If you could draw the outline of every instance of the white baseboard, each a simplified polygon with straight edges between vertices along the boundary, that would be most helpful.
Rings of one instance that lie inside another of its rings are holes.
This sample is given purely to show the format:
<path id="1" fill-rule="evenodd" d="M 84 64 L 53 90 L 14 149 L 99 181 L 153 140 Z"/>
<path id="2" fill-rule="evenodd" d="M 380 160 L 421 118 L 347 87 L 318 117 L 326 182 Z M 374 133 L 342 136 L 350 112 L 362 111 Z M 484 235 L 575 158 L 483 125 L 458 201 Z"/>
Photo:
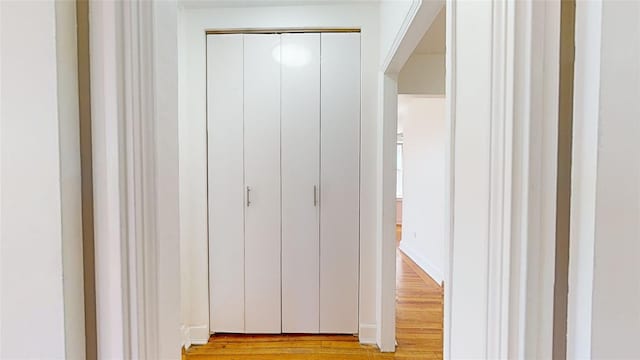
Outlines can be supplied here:
<path id="1" fill-rule="evenodd" d="M 183 346 L 187 349 L 192 345 L 203 345 L 208 343 L 209 337 L 209 325 L 191 326 L 183 326 L 181 327 L 183 339 Z"/>
<path id="2" fill-rule="evenodd" d="M 374 324 L 360 324 L 359 329 L 359 342 L 362 344 L 371 344 L 375 345 L 376 343 L 376 325 Z"/>
<path id="3" fill-rule="evenodd" d="M 437 283 L 442 287 L 444 276 L 441 270 L 433 266 L 426 257 L 422 256 L 411 244 L 405 241 L 401 241 L 399 247 L 402 252 L 410 258 L 423 270 Z"/>
<path id="4" fill-rule="evenodd" d="M 183 324 L 180 328 L 182 345 L 185 349 L 186 350 L 190 348 L 191 344 L 191 342 L 189 338 L 189 328 L 184 325 Z"/>

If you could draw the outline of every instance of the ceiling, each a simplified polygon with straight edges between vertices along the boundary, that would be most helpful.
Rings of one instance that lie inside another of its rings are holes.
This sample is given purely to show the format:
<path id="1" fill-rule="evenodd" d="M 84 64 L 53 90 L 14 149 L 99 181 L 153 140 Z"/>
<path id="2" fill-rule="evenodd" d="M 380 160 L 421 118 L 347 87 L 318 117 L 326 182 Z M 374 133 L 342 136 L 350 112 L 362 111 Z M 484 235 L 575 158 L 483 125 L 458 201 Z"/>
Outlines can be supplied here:
<path id="1" fill-rule="evenodd" d="M 445 28 L 446 17 L 444 6 L 438 15 L 437 15 L 428 31 L 425 34 L 415 49 L 413 54 L 445 54 L 446 26 Z"/>

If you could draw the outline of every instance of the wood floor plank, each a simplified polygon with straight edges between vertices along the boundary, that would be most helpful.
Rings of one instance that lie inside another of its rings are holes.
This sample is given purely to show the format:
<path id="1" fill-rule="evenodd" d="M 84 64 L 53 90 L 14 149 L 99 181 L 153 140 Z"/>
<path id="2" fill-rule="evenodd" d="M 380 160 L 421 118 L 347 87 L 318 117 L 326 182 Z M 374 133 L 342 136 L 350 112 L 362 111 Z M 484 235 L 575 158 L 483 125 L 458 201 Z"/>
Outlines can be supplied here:
<path id="1" fill-rule="evenodd" d="M 396 299 L 396 334 L 398 346 L 395 353 L 382 353 L 374 346 L 359 344 L 357 337 L 349 335 L 305 335 L 295 334 L 273 335 L 253 335 L 219 334 L 212 336 L 206 345 L 195 345 L 183 353 L 183 360 L 269 360 L 273 359 L 320 360 L 373 360 L 382 359 L 427 360 L 443 358 L 443 289 L 407 257 L 398 250 L 397 254 Z"/>

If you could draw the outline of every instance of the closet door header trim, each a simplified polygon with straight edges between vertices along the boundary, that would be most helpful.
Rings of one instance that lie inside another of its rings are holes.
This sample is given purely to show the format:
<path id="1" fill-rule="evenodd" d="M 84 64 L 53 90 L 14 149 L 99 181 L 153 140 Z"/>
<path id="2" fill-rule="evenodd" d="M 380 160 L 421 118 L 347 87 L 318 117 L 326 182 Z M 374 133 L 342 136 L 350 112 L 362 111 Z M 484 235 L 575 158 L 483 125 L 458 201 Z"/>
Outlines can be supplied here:
<path id="1" fill-rule="evenodd" d="M 362 29 L 356 28 L 290 28 L 270 29 L 248 28 L 242 29 L 229 29 L 209 30 L 205 31 L 207 35 L 225 34 L 272 34 L 295 33 L 360 33 Z"/>

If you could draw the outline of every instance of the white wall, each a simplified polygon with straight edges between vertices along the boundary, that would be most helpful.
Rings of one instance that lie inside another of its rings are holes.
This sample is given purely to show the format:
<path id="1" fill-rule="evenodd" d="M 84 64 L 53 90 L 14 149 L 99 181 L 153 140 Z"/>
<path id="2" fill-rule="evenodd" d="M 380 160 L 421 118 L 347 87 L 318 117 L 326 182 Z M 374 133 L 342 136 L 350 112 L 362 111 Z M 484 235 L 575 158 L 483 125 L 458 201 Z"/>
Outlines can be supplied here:
<path id="1" fill-rule="evenodd" d="M 75 10 L 73 4 L 57 4 L 53 2 L 1 2 L 1 117 L 0 134 L 1 152 L 0 283 L 0 358 L 45 358 L 49 359 L 82 358 L 84 349 L 80 210 L 79 195 L 80 188 L 78 146 L 77 83 L 75 79 Z"/>
<path id="2" fill-rule="evenodd" d="M 440 95 L 444 95 L 445 91 L 445 54 L 412 54 L 409 58 L 400 72 L 398 78 L 398 94 L 417 94 Z"/>
<path id="3" fill-rule="evenodd" d="M 444 278 L 445 182 L 445 98 L 400 95 L 398 103 L 400 120 L 404 129 L 403 158 L 403 219 L 402 238 L 400 249 L 410 257 L 437 282 L 441 283 Z"/>
<path id="4" fill-rule="evenodd" d="M 570 226 L 570 241 L 567 332 L 567 358 L 591 358 L 591 320 L 593 285 L 593 264 L 595 232 L 595 199 L 596 195 L 599 95 L 600 43 L 601 2 L 592 2 L 576 8 L 576 19 L 574 85 L 574 110 L 572 154 L 572 178 Z"/>
<path id="5" fill-rule="evenodd" d="M 375 298 L 376 280 L 376 187 L 377 181 L 376 138 L 378 134 L 378 96 L 379 45 L 378 28 L 379 22 L 378 3 L 354 3 L 319 5 L 212 8 L 184 8 L 180 15 L 180 95 L 180 116 L 179 125 L 180 147 L 180 195 L 181 249 L 183 253 L 183 296 L 188 302 L 183 301 L 184 322 L 191 339 L 196 342 L 205 340 L 209 329 L 208 280 L 206 168 L 205 91 L 205 29 L 311 27 L 357 27 L 362 29 L 362 92 L 360 234 L 360 301 L 359 312 L 361 341 L 374 342 L 376 330 Z"/>
<path id="6" fill-rule="evenodd" d="M 153 17 L 154 67 L 153 81 L 156 99 L 154 110 L 155 129 L 156 133 L 155 158 L 163 161 L 156 161 L 155 174 L 156 197 L 154 202 L 158 209 L 156 215 L 157 255 L 162 264 L 157 270 L 158 283 L 157 288 L 157 310 L 160 315 L 157 327 L 157 351 L 154 355 L 161 359 L 180 357 L 180 353 L 181 297 L 180 250 L 179 189 L 178 84 L 178 36 L 177 31 L 178 12 L 176 0 L 152 2 Z"/>
<path id="7" fill-rule="evenodd" d="M 568 358 L 640 358 L 640 280 L 640 156 L 640 46 L 640 6 L 637 2 L 609 1 L 594 1 L 585 3 L 578 2 L 576 14 L 576 50 L 574 116 L 574 144 L 572 198 L 568 336 Z"/>
<path id="8" fill-rule="evenodd" d="M 183 123 L 187 117 L 186 94 L 188 90 L 186 72 L 187 74 L 185 35 L 186 27 L 183 23 L 185 18 L 179 8 L 178 14 L 176 34 L 178 38 L 178 49 L 177 53 L 178 69 L 178 115 L 179 177 L 179 212 L 180 232 L 179 236 L 180 256 L 180 318 L 183 345 L 187 348 L 191 345 L 189 339 L 188 326 L 191 322 L 191 316 L 190 311 L 193 306 L 191 298 L 191 270 L 192 266 L 188 266 L 190 259 L 190 255 L 189 250 L 192 243 L 185 238 L 187 234 L 185 226 L 188 220 L 183 213 L 183 211 L 188 211 L 190 202 L 186 202 L 184 171 L 189 168 L 185 166 L 184 151 L 185 151 L 183 142 L 186 137 L 184 136 L 185 126 Z"/>

